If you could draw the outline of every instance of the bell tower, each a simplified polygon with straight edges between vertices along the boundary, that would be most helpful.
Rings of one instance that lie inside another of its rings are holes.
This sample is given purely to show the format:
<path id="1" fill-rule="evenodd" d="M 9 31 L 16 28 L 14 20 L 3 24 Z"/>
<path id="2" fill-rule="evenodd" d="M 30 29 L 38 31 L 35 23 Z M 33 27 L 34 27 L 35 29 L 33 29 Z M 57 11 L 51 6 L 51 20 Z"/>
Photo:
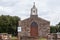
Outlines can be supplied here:
<path id="1" fill-rule="evenodd" d="M 35 5 L 35 3 L 34 1 L 33 7 L 31 9 L 31 16 L 38 16 L 37 13 L 37 9 Z"/>

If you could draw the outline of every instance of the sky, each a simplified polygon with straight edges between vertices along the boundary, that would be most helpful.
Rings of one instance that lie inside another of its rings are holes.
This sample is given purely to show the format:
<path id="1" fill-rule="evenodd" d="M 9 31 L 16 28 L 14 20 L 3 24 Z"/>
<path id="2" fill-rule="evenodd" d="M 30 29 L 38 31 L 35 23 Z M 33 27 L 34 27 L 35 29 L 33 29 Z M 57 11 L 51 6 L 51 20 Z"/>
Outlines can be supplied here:
<path id="1" fill-rule="evenodd" d="M 50 21 L 50 25 L 55 25 L 59 23 L 60 21 L 60 0 L 0 0 L 0 15 L 6 15 L 17 16 L 21 18 L 21 20 L 23 20 L 29 17 L 30 17 L 31 9 L 33 5 L 33 2 L 35 2 L 35 4 L 38 10 L 38 16 L 46 20 Z"/>

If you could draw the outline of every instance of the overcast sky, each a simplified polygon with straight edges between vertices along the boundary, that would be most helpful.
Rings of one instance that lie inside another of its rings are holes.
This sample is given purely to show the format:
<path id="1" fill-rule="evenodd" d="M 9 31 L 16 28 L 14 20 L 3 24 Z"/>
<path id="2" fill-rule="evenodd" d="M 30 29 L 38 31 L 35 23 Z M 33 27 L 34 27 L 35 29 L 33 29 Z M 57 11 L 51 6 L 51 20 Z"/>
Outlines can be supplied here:
<path id="1" fill-rule="evenodd" d="M 19 16 L 22 20 L 29 17 L 30 15 L 30 9 L 32 8 L 33 4 L 34 1 L 36 5 L 36 6 L 38 10 L 38 13 L 39 17 L 40 17 L 46 20 L 50 21 L 50 25 L 54 25 L 58 24 L 59 21 L 60 23 L 60 0 L 0 0 L 0 15 L 8 15 L 15 16 Z"/>

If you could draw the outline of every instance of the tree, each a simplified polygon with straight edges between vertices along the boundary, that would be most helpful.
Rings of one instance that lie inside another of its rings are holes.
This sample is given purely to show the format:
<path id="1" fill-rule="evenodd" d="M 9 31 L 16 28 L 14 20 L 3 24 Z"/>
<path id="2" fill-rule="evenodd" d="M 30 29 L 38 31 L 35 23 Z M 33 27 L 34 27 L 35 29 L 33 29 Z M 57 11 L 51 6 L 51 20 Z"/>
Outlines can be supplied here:
<path id="1" fill-rule="evenodd" d="M 56 25 L 57 31 L 58 32 L 60 32 L 60 22 Z"/>
<path id="2" fill-rule="evenodd" d="M 55 26 L 51 26 L 50 29 L 50 33 L 55 33 L 60 32 L 60 22 Z"/>
<path id="3" fill-rule="evenodd" d="M 50 29 L 50 33 L 57 33 L 56 26 L 51 26 Z"/>
<path id="4" fill-rule="evenodd" d="M 18 34 L 17 33 L 18 21 L 21 19 L 19 17 L 15 16 L 3 15 L 1 16 L 0 17 L 0 33 L 8 33 L 14 35 Z"/>

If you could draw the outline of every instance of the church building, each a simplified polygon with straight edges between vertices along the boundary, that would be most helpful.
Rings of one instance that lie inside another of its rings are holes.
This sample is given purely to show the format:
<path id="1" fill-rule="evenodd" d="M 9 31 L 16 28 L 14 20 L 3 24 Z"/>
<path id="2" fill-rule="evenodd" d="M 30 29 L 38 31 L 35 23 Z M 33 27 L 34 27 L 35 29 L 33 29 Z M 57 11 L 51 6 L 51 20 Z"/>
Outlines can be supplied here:
<path id="1" fill-rule="evenodd" d="M 19 40 L 38 40 L 40 38 L 47 38 L 49 33 L 50 33 L 50 22 L 42 18 L 38 17 L 37 9 L 35 5 L 35 3 L 34 3 L 32 8 L 31 9 L 31 13 L 29 18 L 22 20 L 19 21 L 19 26 L 21 29 L 19 33 L 18 31 L 18 34 Z"/>

